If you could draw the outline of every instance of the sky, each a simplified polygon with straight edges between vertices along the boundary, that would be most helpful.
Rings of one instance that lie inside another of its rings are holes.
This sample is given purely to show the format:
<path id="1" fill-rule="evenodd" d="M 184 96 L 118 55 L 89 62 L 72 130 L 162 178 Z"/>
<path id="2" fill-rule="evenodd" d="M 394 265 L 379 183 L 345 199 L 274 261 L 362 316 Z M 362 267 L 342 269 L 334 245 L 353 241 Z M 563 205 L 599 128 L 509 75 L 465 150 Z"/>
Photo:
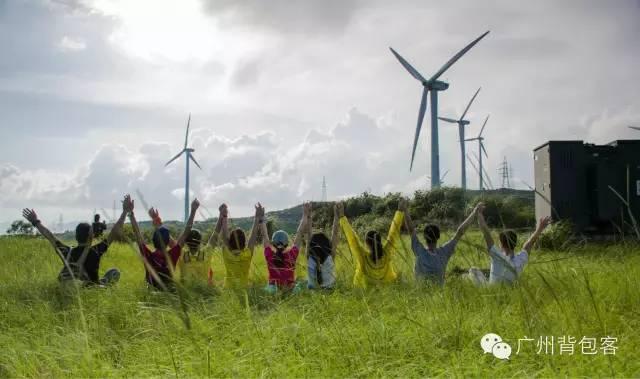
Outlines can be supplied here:
<path id="1" fill-rule="evenodd" d="M 428 189 L 430 122 L 425 119 L 412 172 L 408 168 L 422 86 L 403 69 L 388 49 L 392 46 L 427 78 L 437 71 L 450 57 L 485 31 L 492 31 L 440 78 L 451 86 L 439 95 L 439 115 L 458 117 L 475 91 L 482 88 L 468 115 L 467 137 L 476 136 L 485 117 L 491 115 L 484 134 L 488 157 L 484 164 L 495 187 L 500 185 L 498 169 L 505 156 L 513 169 L 512 185 L 522 189 L 533 182 L 533 149 L 549 140 L 569 139 L 600 143 L 640 137 L 629 125 L 640 125 L 640 1 L 509 1 L 259 0 L 0 0 L 0 226 L 21 217 L 20 208 L 35 208 L 44 222 L 88 220 L 95 211 L 111 216 L 113 204 L 126 193 L 143 194 L 146 204 L 158 207 L 164 219 L 182 219 L 186 161 L 181 158 L 165 168 L 165 163 L 183 148 L 187 117 L 191 114 L 190 145 L 203 170 L 191 166 L 191 196 L 198 196 L 205 208 L 198 218 L 212 216 L 220 203 L 229 203 L 231 217 L 251 215 L 254 203 L 261 200 L 268 212 L 322 197 L 322 177 L 326 177 L 328 198 L 332 201 L 367 191 L 378 194 Z M 445 185 L 460 186 L 460 156 L 456 126 L 440 123 L 440 159 Z M 478 174 L 467 164 L 469 188 L 478 188 Z M 472 157 L 477 151 L 477 144 L 466 146 Z"/>

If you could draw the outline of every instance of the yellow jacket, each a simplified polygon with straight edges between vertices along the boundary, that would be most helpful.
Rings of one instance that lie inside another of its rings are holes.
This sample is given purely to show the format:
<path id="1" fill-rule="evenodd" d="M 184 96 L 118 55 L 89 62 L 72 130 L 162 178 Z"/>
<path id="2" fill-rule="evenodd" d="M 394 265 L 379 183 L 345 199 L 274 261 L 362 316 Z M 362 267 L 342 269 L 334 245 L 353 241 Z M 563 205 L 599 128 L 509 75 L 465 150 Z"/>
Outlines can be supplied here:
<path id="1" fill-rule="evenodd" d="M 356 265 L 354 279 L 354 286 L 363 288 L 368 285 L 386 283 L 390 283 L 396 280 L 397 275 L 391 262 L 395 251 L 394 245 L 399 240 L 400 236 L 401 227 L 404 220 L 404 213 L 401 211 L 396 211 L 393 219 L 386 239 L 383 243 L 384 256 L 376 263 L 371 259 L 368 247 L 362 244 L 345 216 L 340 218 L 340 223 L 342 231 L 347 240 L 348 245 L 352 253 Z"/>

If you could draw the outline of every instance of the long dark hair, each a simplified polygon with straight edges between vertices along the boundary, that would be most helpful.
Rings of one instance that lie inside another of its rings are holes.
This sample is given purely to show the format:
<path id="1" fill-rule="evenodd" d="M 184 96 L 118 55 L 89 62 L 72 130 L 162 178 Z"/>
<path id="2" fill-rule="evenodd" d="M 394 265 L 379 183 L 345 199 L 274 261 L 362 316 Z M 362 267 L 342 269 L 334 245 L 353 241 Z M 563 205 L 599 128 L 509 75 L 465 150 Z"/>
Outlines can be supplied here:
<path id="1" fill-rule="evenodd" d="M 370 256 L 372 261 L 376 262 L 382 258 L 384 254 L 381 237 L 379 232 L 372 230 L 366 233 L 365 241 L 370 251 Z"/>
<path id="2" fill-rule="evenodd" d="M 280 268 L 284 268 L 285 264 L 285 260 L 284 253 L 286 246 L 281 245 L 277 245 L 275 248 L 275 253 L 273 259 L 273 263 L 275 267 Z"/>
<path id="3" fill-rule="evenodd" d="M 315 260 L 316 264 L 316 270 L 315 274 L 317 279 L 317 283 L 321 285 L 322 283 L 322 278 L 320 266 L 330 256 L 332 252 L 332 244 L 330 239 L 323 233 L 313 233 L 310 239 L 309 244 L 309 254 L 310 258 Z"/>
<path id="4" fill-rule="evenodd" d="M 230 232 L 229 236 L 228 245 L 230 250 L 244 250 L 246 246 L 246 237 L 244 231 L 238 228 Z"/>

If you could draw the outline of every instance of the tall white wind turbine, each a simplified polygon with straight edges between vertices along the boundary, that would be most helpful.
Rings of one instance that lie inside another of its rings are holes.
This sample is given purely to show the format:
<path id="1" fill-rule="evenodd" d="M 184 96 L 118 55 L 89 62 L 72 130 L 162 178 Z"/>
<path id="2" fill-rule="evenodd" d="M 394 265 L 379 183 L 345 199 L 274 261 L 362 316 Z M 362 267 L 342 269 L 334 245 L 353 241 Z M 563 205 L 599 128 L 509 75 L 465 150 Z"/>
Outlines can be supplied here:
<path id="1" fill-rule="evenodd" d="M 185 191 L 184 202 L 184 223 L 188 219 L 190 207 L 189 194 L 189 184 L 190 180 L 189 176 L 190 168 L 190 161 L 192 161 L 197 167 L 201 169 L 200 165 L 198 163 L 192 154 L 195 150 L 192 148 L 188 147 L 188 141 L 190 122 L 191 114 L 189 114 L 185 138 L 184 149 L 180 152 L 165 164 L 165 167 L 178 158 L 183 154 L 185 154 L 186 168 Z"/>
<path id="2" fill-rule="evenodd" d="M 438 92 L 448 89 L 449 84 L 437 79 L 476 44 L 489 33 L 489 30 L 473 41 L 455 55 L 438 70 L 432 77 L 427 80 L 401 56 L 390 46 L 390 50 L 407 71 L 417 80 L 421 82 L 423 88 L 412 152 L 410 170 L 411 172 L 418 140 L 427 105 L 427 94 L 430 93 L 431 111 L 431 180 L 432 189 L 439 187 L 440 177 L 438 126 Z"/>
<path id="3" fill-rule="evenodd" d="M 481 88 L 478 88 L 465 109 L 462 115 L 458 120 L 444 117 L 438 117 L 442 121 L 457 124 L 459 133 L 459 140 L 461 152 L 461 186 L 464 191 L 467 187 L 466 174 L 466 166 L 465 131 L 465 126 L 469 125 L 470 121 L 466 120 L 465 117 L 471 105 L 479 93 Z"/>
<path id="4" fill-rule="evenodd" d="M 481 136 L 486 126 L 489 116 L 487 116 L 484 122 L 480 132 L 477 137 L 463 140 L 466 141 L 478 141 L 479 173 L 480 171 L 479 180 L 479 186 L 480 190 L 484 190 L 483 178 L 482 171 L 483 173 L 482 153 L 488 158 L 483 142 L 485 138 Z"/>

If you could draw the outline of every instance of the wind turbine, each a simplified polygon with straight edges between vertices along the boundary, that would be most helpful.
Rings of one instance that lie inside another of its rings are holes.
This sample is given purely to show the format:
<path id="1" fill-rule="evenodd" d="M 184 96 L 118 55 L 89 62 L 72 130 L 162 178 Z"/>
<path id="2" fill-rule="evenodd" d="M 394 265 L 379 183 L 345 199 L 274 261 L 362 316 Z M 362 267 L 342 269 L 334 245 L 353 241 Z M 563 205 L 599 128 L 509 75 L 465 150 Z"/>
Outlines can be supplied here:
<path id="1" fill-rule="evenodd" d="M 444 117 L 438 117 L 440 120 L 451 123 L 454 123 L 458 125 L 459 136 L 459 140 L 461 152 L 461 186 L 464 191 L 466 188 L 466 165 L 465 138 L 465 126 L 469 125 L 470 121 L 464 119 L 471 105 L 480 91 L 481 88 L 479 88 L 471 99 L 463 113 L 458 120 L 453 119 Z"/>
<path id="2" fill-rule="evenodd" d="M 482 156 L 483 152 L 486 158 L 488 156 L 483 142 L 485 138 L 481 136 L 486 126 L 489 116 L 487 116 L 484 122 L 480 132 L 478 136 L 474 138 L 466 139 L 463 141 L 473 141 L 478 140 L 478 156 L 480 176 L 479 177 L 479 184 L 480 190 L 484 190 L 482 171 L 483 173 Z"/>
<path id="3" fill-rule="evenodd" d="M 628 126 L 629 128 L 640 131 L 640 127 L 634 126 Z"/>
<path id="4" fill-rule="evenodd" d="M 188 220 L 190 206 L 189 201 L 189 175 L 190 159 L 198 168 L 202 169 L 192 154 L 195 150 L 193 148 L 187 147 L 188 143 L 188 139 L 190 123 L 190 119 L 191 115 L 189 114 L 186 133 L 185 138 L 184 149 L 180 152 L 169 161 L 165 165 L 165 167 L 178 158 L 183 154 L 186 154 L 186 170 L 185 195 L 184 218 L 184 222 Z"/>
<path id="5" fill-rule="evenodd" d="M 439 151 L 438 128 L 438 91 L 443 91 L 449 88 L 449 84 L 437 79 L 477 43 L 489 33 L 489 30 L 473 41 L 455 55 L 438 70 L 432 77 L 427 80 L 401 56 L 390 46 L 391 51 L 403 66 L 414 78 L 422 83 L 423 87 L 423 91 L 418 115 L 416 131 L 414 139 L 410 168 L 411 172 L 418 140 L 427 105 L 426 102 L 428 93 L 431 93 L 430 99 L 431 105 L 431 184 L 433 189 L 439 187 L 440 172 L 439 167 Z"/>

